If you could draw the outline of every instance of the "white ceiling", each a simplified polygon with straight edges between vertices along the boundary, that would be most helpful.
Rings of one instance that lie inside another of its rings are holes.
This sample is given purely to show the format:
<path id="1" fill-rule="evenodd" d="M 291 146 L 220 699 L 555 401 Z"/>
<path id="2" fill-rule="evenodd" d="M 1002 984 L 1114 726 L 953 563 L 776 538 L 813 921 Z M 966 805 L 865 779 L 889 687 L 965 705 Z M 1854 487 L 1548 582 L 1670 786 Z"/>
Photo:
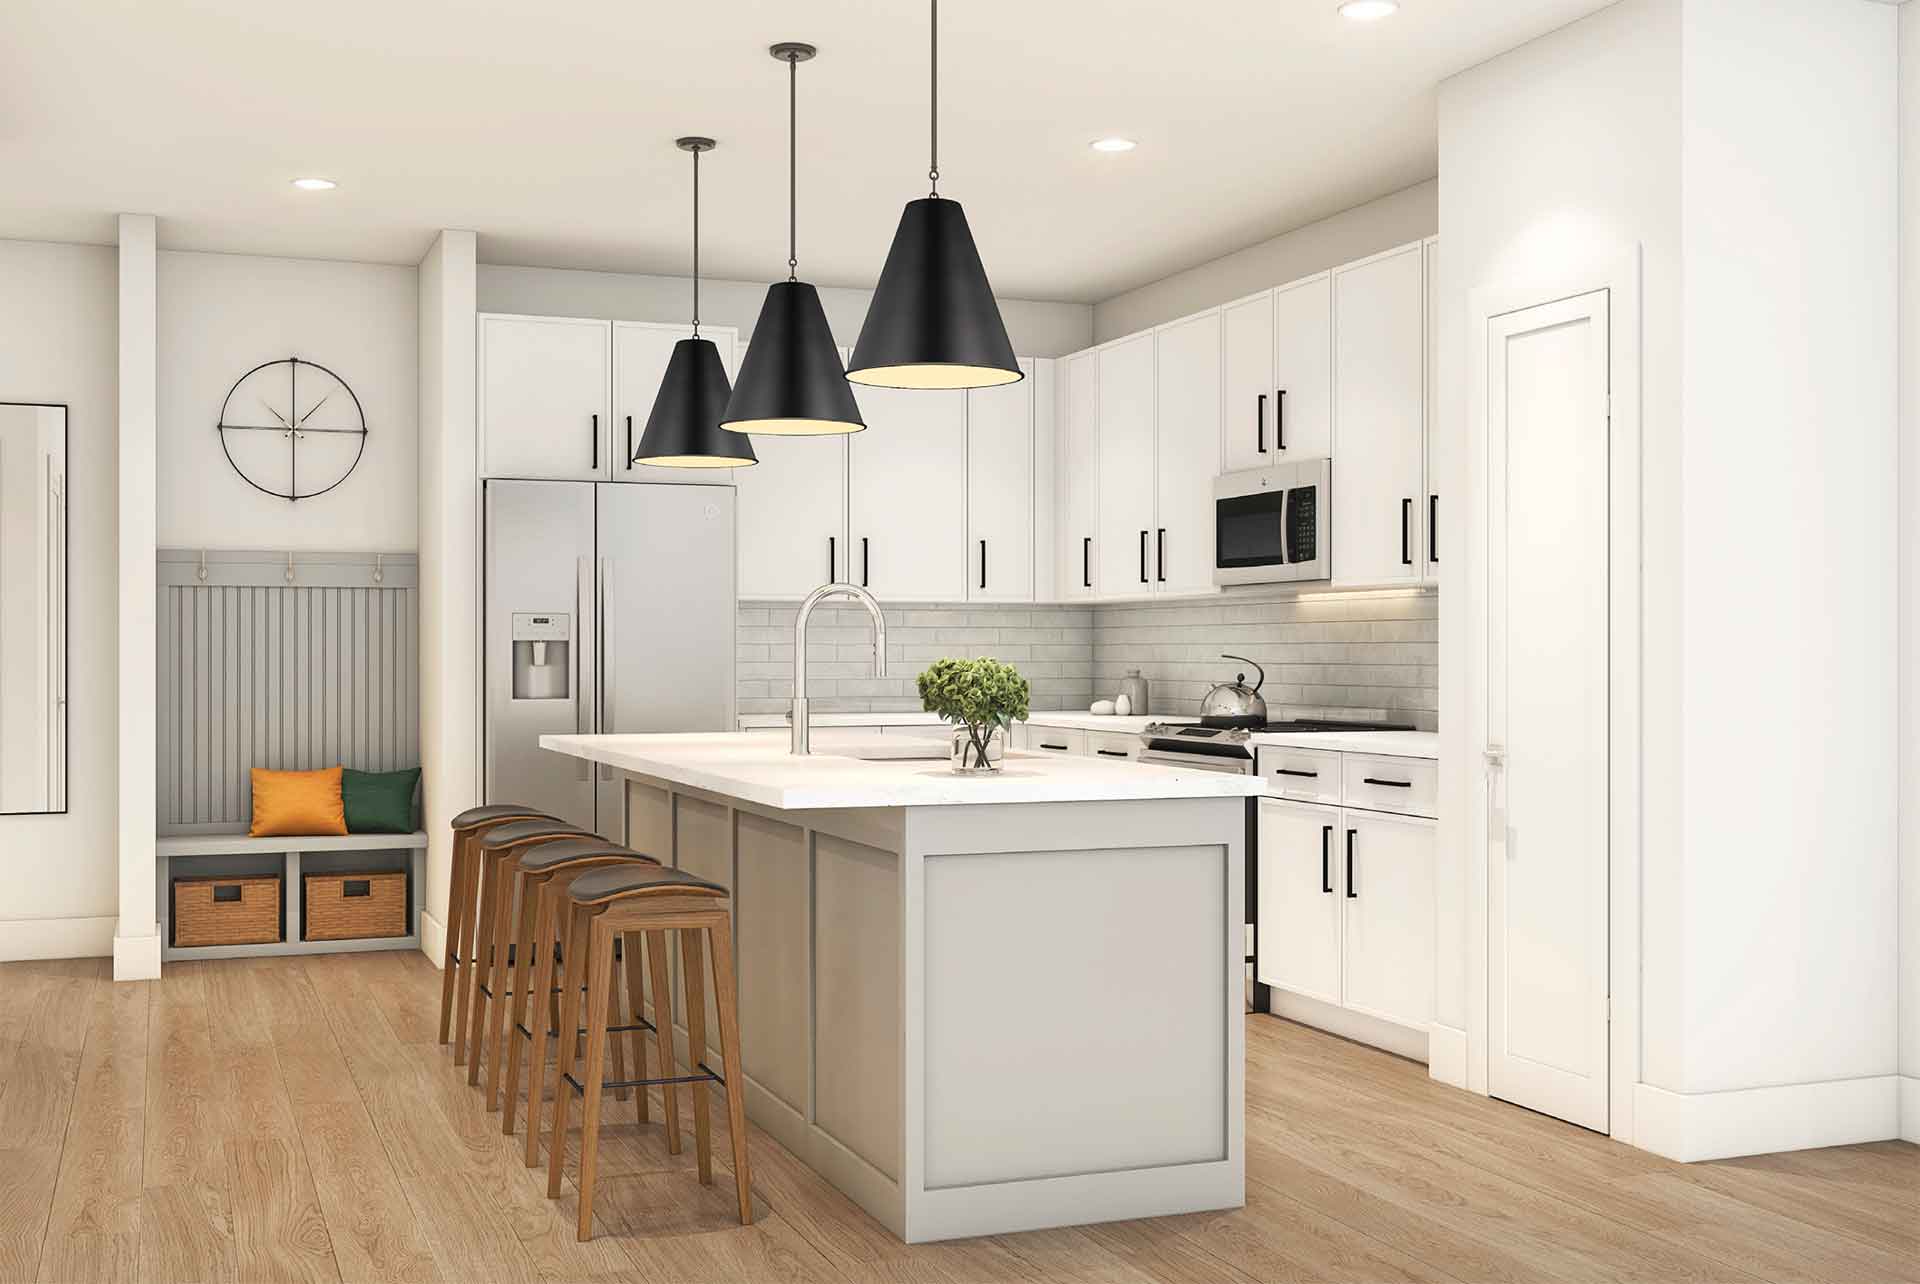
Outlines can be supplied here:
<path id="1" fill-rule="evenodd" d="M 786 72 L 764 49 L 783 38 L 818 43 L 821 57 L 800 67 L 800 273 L 822 284 L 866 285 L 877 276 L 901 203 L 925 192 L 927 7 L 912 0 L 558 0 L 7 0 L 0 8 L 0 236 L 107 243 L 115 211 L 157 213 L 165 247 L 415 263 L 440 226 L 476 229 L 483 261 L 675 274 L 687 271 L 688 159 L 670 141 L 679 133 L 712 133 L 722 148 L 702 162 L 705 268 L 714 275 L 761 281 L 781 274 L 786 256 Z M 1603 0 L 1405 0 L 1396 18 L 1364 25 L 1339 18 L 1333 1 L 951 0 L 942 16 L 942 192 L 964 202 L 997 291 L 1008 297 L 1096 301 L 1435 174 L 1435 85 L 1442 78 L 1604 6 Z M 1140 140 L 1131 155 L 1094 155 L 1087 142 L 1113 132 Z M 337 192 L 301 194 L 287 180 L 312 173 L 339 179 Z"/>

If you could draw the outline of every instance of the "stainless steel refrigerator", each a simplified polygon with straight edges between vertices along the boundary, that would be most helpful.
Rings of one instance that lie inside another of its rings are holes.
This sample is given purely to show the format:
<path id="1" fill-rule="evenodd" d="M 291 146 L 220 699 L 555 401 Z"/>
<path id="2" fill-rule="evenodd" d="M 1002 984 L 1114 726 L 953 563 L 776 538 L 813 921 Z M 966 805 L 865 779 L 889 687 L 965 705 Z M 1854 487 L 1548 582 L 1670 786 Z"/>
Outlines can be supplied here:
<path id="1" fill-rule="evenodd" d="M 494 480 L 484 484 L 484 786 L 487 801 L 527 804 L 617 841 L 624 837 L 624 792 L 611 770 L 539 749 L 541 734 L 727 731 L 734 724 L 735 494 L 731 487 Z"/>

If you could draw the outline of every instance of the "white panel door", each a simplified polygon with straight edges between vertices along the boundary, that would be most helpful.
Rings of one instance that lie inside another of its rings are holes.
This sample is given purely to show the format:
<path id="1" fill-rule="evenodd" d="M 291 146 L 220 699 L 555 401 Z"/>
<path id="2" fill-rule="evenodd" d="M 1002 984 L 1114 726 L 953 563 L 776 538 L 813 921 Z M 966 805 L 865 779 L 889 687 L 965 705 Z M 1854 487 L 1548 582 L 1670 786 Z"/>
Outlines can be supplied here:
<path id="1" fill-rule="evenodd" d="M 966 393 L 958 392 L 853 386 L 867 429 L 848 438 L 849 578 L 883 601 L 964 601 L 966 597 Z"/>
<path id="2" fill-rule="evenodd" d="M 1222 320 L 1214 312 L 1163 328 L 1156 335 L 1156 520 L 1150 550 L 1153 591 L 1182 594 L 1214 592 L 1215 520 L 1211 486 L 1220 469 L 1221 430 Z"/>
<path id="3" fill-rule="evenodd" d="M 569 480 L 607 480 L 612 473 L 610 322 L 597 320 L 484 314 L 478 318 L 478 417 L 483 475 L 488 477 Z"/>
<path id="4" fill-rule="evenodd" d="M 1087 598 L 1096 592 L 1098 567 L 1094 554 L 1098 521 L 1100 353 L 1089 352 L 1067 359 L 1065 372 L 1067 415 L 1059 428 L 1060 458 L 1056 484 L 1063 500 L 1059 524 L 1062 558 L 1061 590 L 1064 598 Z"/>
<path id="5" fill-rule="evenodd" d="M 1339 808 L 1263 799 L 1258 803 L 1257 882 L 1258 963 L 1256 981 L 1337 1005 L 1341 1002 L 1341 930 L 1343 915 L 1338 849 L 1342 834 Z"/>
<path id="6" fill-rule="evenodd" d="M 732 484 L 734 469 L 664 468 L 632 463 L 632 456 L 639 446 L 670 357 L 677 342 L 692 335 L 690 326 L 627 322 L 613 322 L 613 449 L 611 457 L 613 481 L 719 485 Z M 703 337 L 713 340 L 731 382 L 734 372 L 735 331 L 725 327 L 703 327 Z"/>
<path id="7" fill-rule="evenodd" d="M 970 601 L 1033 601 L 1035 509 L 1035 400 L 1039 387 L 1033 360 L 1020 359 L 1027 376 L 1021 382 L 967 392 L 967 568 L 966 595 Z"/>
<path id="8" fill-rule="evenodd" d="M 1422 575 L 1428 583 L 1439 584 L 1441 577 L 1440 552 L 1437 531 L 1440 501 L 1439 482 L 1446 445 L 1438 419 L 1439 395 L 1439 365 L 1438 354 L 1440 319 L 1437 268 L 1438 240 L 1430 238 L 1423 245 L 1424 259 L 1426 386 L 1424 441 L 1425 506 L 1422 544 Z"/>
<path id="9" fill-rule="evenodd" d="M 826 581 L 845 579 L 847 570 L 846 503 L 847 436 L 775 436 L 765 435 L 752 438 L 759 464 L 732 470 L 737 490 L 738 522 L 738 594 L 741 599 L 799 599 Z"/>
<path id="10" fill-rule="evenodd" d="M 1423 495 L 1424 307 L 1421 246 L 1415 245 L 1334 273 L 1333 579 L 1340 585 L 1414 583 L 1420 580 L 1419 522 L 1415 511 Z"/>
<path id="11" fill-rule="evenodd" d="M 1151 543 L 1155 513 L 1155 368 L 1155 336 L 1148 332 L 1099 351 L 1098 523 L 1094 541 L 1095 592 L 1103 596 L 1145 596 L 1152 591 Z"/>
<path id="12" fill-rule="evenodd" d="M 1608 760 L 1609 513 L 1608 294 L 1600 291 L 1494 318 L 1488 323 L 1489 599 L 1488 629 L 1489 847 L 1489 1088 L 1492 1095 L 1601 1131 L 1609 1129 L 1608 1058 Z"/>
<path id="13" fill-rule="evenodd" d="M 1422 1030 L 1432 1021 L 1435 990 L 1435 823 L 1431 820 L 1349 809 L 1342 812 L 1344 828 L 1338 837 L 1339 882 L 1342 887 L 1344 1004 L 1351 1009 Z"/>
<path id="14" fill-rule="evenodd" d="M 1281 461 L 1325 457 L 1332 453 L 1332 278 L 1322 275 L 1276 290 L 1273 297 L 1274 358 L 1273 363 L 1271 458 Z"/>
<path id="15" fill-rule="evenodd" d="M 1223 471 L 1236 471 L 1264 467 L 1274 462 L 1273 412 L 1275 387 L 1273 369 L 1275 351 L 1272 293 L 1266 293 L 1223 309 Z"/>

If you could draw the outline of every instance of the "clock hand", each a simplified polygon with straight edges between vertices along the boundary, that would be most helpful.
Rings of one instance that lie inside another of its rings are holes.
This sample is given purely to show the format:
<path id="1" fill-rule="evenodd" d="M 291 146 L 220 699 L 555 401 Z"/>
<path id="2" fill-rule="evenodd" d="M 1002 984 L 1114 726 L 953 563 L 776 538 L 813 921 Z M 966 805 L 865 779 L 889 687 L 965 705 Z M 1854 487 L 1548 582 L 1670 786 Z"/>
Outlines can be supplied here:
<path id="1" fill-rule="evenodd" d="M 267 404 L 262 396 L 260 399 L 262 406 L 266 409 L 289 430 L 294 429 L 294 424 L 276 410 L 268 403 Z"/>
<path id="2" fill-rule="evenodd" d="M 300 416 L 299 424 L 303 425 L 329 398 L 331 394 L 326 394 L 304 415 Z"/>

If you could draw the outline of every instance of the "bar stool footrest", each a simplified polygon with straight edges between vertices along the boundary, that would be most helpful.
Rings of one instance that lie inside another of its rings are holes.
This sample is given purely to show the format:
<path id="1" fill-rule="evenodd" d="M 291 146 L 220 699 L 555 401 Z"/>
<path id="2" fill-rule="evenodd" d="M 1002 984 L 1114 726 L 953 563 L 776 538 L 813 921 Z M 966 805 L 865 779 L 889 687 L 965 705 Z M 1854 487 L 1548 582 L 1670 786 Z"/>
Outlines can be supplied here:
<path id="1" fill-rule="evenodd" d="M 685 1075 L 623 1080 L 604 1080 L 600 1086 L 604 1089 L 612 1089 L 673 1084 L 714 1082 L 725 1086 L 725 1079 L 701 1063 L 697 1068 L 699 1073 Z M 584 1095 L 584 1085 L 569 1072 L 561 1076 L 576 1094 Z"/>

